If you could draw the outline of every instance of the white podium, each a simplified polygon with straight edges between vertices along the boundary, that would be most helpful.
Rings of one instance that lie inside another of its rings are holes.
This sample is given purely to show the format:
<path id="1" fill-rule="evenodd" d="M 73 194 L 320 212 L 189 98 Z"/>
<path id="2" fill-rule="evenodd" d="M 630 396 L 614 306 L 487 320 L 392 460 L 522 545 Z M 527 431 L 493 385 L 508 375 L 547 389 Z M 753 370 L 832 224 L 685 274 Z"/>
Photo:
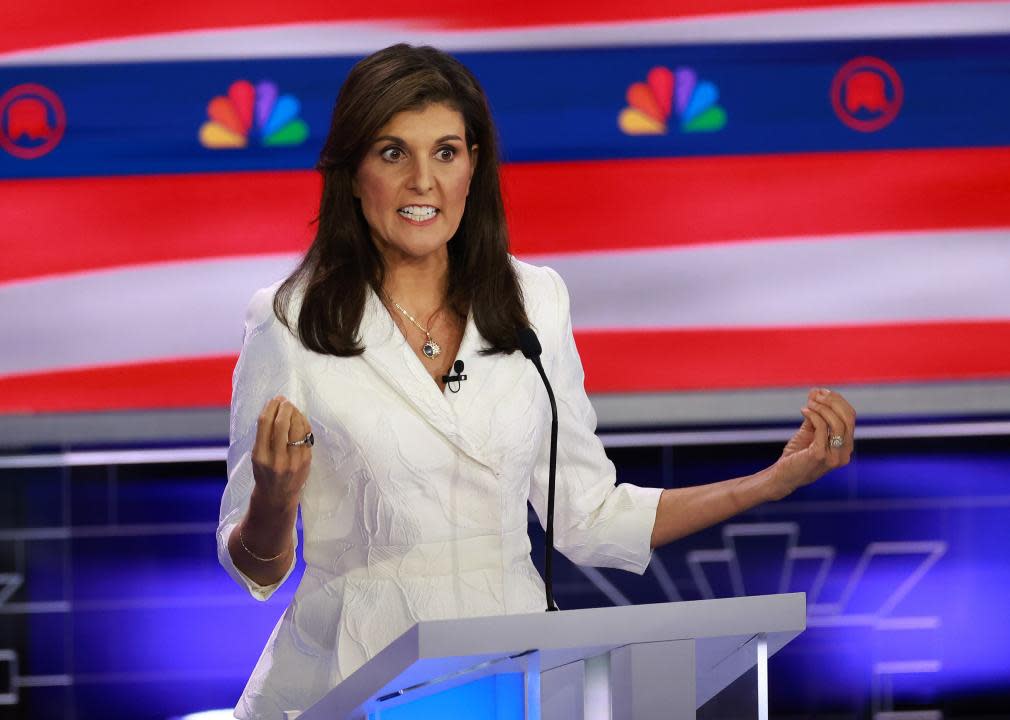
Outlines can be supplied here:
<path id="1" fill-rule="evenodd" d="M 494 683 L 508 676 L 497 692 L 516 695 L 509 702 L 520 705 L 520 712 L 501 716 L 549 720 L 689 720 L 704 716 L 708 720 L 767 719 L 767 659 L 806 628 L 806 602 L 804 593 L 785 594 L 424 622 L 417 623 L 309 709 L 297 716 L 300 720 L 362 720 L 404 716 L 403 708 L 472 683 Z M 746 673 L 751 680 L 728 702 L 716 697 Z M 469 718 L 466 706 L 452 711 L 453 717 Z"/>

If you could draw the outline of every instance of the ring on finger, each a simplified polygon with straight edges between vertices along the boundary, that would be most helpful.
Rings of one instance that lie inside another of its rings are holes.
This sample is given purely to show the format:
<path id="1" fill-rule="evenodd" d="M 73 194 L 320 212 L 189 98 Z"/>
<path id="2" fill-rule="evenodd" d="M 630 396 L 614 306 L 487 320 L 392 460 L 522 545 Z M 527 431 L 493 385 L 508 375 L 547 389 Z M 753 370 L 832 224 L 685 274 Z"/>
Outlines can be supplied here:
<path id="1" fill-rule="evenodd" d="M 834 449 L 838 449 L 844 446 L 844 436 L 837 434 L 831 436 L 829 440 L 829 446 Z"/>
<path id="2" fill-rule="evenodd" d="M 311 447 L 314 445 L 314 434 L 310 431 L 302 439 L 295 441 L 290 441 L 286 444 L 289 446 L 303 446 L 303 445 Z"/>

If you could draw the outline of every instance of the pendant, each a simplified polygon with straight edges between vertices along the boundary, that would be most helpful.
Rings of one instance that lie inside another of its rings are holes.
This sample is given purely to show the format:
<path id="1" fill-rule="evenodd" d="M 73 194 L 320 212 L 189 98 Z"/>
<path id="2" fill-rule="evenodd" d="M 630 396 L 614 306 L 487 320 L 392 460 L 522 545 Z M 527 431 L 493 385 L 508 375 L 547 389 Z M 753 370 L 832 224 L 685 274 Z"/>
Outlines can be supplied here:
<path id="1" fill-rule="evenodd" d="M 422 347 L 423 354 L 429 359 L 437 358 L 441 352 L 440 346 L 429 337 Z"/>

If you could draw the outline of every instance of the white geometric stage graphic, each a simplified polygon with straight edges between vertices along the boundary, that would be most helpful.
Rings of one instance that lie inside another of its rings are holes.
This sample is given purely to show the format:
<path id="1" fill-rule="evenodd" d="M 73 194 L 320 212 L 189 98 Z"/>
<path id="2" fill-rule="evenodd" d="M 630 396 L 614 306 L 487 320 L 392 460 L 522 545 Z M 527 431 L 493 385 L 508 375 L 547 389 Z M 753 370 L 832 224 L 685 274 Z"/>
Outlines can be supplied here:
<path id="1" fill-rule="evenodd" d="M 938 616 L 895 616 L 895 610 L 947 551 L 946 541 L 871 542 L 865 548 L 853 569 L 836 568 L 837 550 L 832 546 L 799 546 L 799 524 L 794 522 L 729 524 L 722 527 L 723 548 L 688 551 L 685 559 L 695 585 L 703 598 L 806 591 L 808 603 L 808 627 L 866 627 L 875 633 L 922 632 L 935 635 L 941 624 Z M 942 720 L 941 710 L 894 711 L 895 687 L 902 677 L 939 673 L 942 662 L 934 657 L 910 660 L 873 662 L 872 670 L 872 707 L 874 720 Z M 657 553 L 648 567 L 670 602 L 684 598 Z M 614 605 L 631 602 L 596 568 L 578 568 Z M 845 584 L 834 598 L 823 597 L 834 568 L 836 585 Z M 847 578 L 837 576 L 847 571 Z M 718 594 L 716 586 L 726 591 Z"/>
<path id="2" fill-rule="evenodd" d="M 211 537 L 216 529 L 216 523 L 186 523 L 90 525 L 71 529 L 61 526 L 7 529 L 0 530 L 0 543 L 13 543 L 14 571 L 0 572 L 0 615 L 26 618 L 35 615 L 54 616 L 62 619 L 74 611 L 74 605 L 66 594 L 63 598 L 17 601 L 14 595 L 26 584 L 26 545 L 30 543 L 43 543 L 79 537 L 96 538 L 150 537 L 162 535 Z M 76 679 L 70 674 L 21 674 L 29 665 L 22 662 L 17 647 L 0 647 L 0 706 L 19 705 L 24 688 L 66 687 L 74 685 Z M 17 641 L 5 631 L 0 640 L 3 645 Z M 108 601 L 98 601 L 91 604 L 93 608 L 110 607 Z M 65 632 L 62 639 L 66 647 L 73 641 Z M 70 543 L 64 543 L 64 552 L 69 552 Z M 156 601 L 147 607 L 159 607 Z M 61 592 L 68 593 L 65 585 Z M 95 678 L 105 677 L 99 674 Z"/>
<path id="3" fill-rule="evenodd" d="M 0 667 L 6 667 L 6 672 L 0 669 L 0 676 L 6 674 L 9 679 L 9 684 L 8 688 L 0 693 L 0 705 L 17 705 L 19 697 L 18 689 L 19 687 L 19 675 L 18 656 L 15 650 L 9 649 L 0 649 Z"/>
<path id="4" fill-rule="evenodd" d="M 0 705 L 17 705 L 19 698 L 18 690 L 20 685 L 18 657 L 17 652 L 12 649 L 0 649 L 0 677 L 6 676 L 8 679 L 7 688 L 0 688 Z M 4 605 L 23 583 L 24 579 L 21 573 L 0 573 L 0 606 Z"/>
<path id="5" fill-rule="evenodd" d="M 20 588 L 24 581 L 24 576 L 20 573 L 0 573 L 0 606 L 4 605 L 13 594 Z"/>

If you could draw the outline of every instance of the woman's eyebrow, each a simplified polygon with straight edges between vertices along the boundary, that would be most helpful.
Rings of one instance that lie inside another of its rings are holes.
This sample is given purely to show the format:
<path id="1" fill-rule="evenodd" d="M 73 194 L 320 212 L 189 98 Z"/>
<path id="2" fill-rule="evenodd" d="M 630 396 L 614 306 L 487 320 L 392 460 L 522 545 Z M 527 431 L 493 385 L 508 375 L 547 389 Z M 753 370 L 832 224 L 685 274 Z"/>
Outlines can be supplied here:
<path id="1" fill-rule="evenodd" d="M 386 141 L 402 145 L 406 145 L 410 144 L 400 137 L 389 135 L 384 135 L 378 137 L 373 140 L 373 144 L 379 142 Z M 462 138 L 460 136 L 453 134 L 448 134 L 437 139 L 432 143 L 435 145 L 443 143 L 452 140 L 463 142 Z"/>

